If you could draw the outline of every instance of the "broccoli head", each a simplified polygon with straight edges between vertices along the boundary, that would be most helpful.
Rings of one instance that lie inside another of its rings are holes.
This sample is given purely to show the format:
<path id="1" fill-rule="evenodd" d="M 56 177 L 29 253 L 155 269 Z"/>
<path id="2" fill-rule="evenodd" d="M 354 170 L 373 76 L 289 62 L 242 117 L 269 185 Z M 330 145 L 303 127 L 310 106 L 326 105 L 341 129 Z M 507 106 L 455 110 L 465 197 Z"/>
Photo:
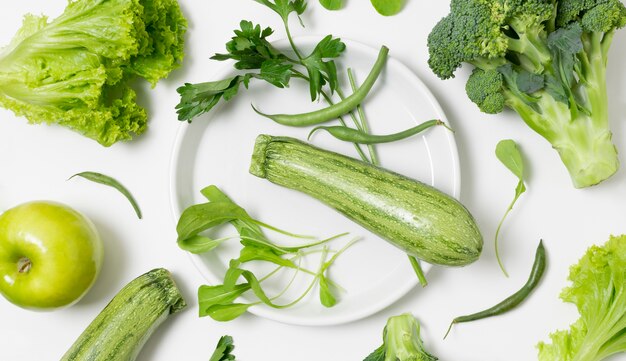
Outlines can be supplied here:
<path id="1" fill-rule="evenodd" d="M 608 52 L 615 30 L 626 25 L 626 7 L 618 0 L 452 0 L 449 14 L 435 25 L 428 38 L 429 66 L 438 77 L 445 79 L 453 77 L 455 71 L 465 62 L 475 67 L 466 84 L 467 96 L 485 113 L 495 114 L 507 107 L 517 112 L 528 125 L 551 143 L 557 151 L 569 172 L 576 187 L 586 187 L 602 182 L 617 171 L 619 163 L 608 124 L 608 107 L 606 89 L 606 68 Z"/>

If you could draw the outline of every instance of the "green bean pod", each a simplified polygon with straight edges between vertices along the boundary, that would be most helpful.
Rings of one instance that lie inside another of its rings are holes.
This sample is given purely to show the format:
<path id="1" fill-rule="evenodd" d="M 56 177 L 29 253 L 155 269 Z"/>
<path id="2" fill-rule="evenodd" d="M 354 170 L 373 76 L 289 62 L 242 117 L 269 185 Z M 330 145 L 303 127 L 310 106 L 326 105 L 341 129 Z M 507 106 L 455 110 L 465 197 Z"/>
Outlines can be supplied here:
<path id="1" fill-rule="evenodd" d="M 337 139 L 344 141 L 361 144 L 376 144 L 387 143 L 405 139 L 414 135 L 418 134 L 431 127 L 438 125 L 446 125 L 441 120 L 436 119 L 427 121 L 416 126 L 397 133 L 382 135 L 375 135 L 366 133 L 357 129 L 343 126 L 319 126 L 313 129 L 309 135 L 309 139 L 317 130 L 324 130 Z"/>
<path id="2" fill-rule="evenodd" d="M 386 46 L 382 46 L 379 53 L 378 57 L 369 74 L 361 86 L 351 95 L 340 102 L 325 108 L 311 112 L 299 114 L 265 114 L 259 111 L 253 105 L 255 112 L 276 122 L 283 125 L 298 127 L 304 127 L 323 123 L 337 118 L 348 113 L 357 107 L 366 97 L 372 88 L 379 76 L 387 59 L 389 50 Z"/>
<path id="3" fill-rule="evenodd" d="M 444 337 L 444 340 L 446 338 L 454 324 L 472 321 L 502 314 L 516 307 L 524 301 L 536 287 L 544 274 L 546 263 L 545 249 L 541 240 L 536 251 L 535 260 L 529 277 L 526 283 L 520 290 L 496 305 L 488 309 L 473 314 L 457 317 L 452 321 Z"/>

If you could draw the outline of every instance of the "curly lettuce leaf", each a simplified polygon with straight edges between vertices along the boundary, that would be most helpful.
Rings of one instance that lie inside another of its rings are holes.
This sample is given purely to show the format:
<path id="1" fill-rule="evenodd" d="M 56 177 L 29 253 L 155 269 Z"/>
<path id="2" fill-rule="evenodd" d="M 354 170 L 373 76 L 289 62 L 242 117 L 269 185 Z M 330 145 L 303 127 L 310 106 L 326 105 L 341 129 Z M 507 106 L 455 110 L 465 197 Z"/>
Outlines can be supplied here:
<path id="1" fill-rule="evenodd" d="M 30 123 L 60 124 L 108 146 L 120 140 L 128 140 L 146 130 L 147 116 L 145 110 L 136 103 L 136 94 L 129 84 L 137 75 L 147 80 L 153 85 L 179 65 L 183 57 L 183 37 L 186 30 L 186 23 L 176 0 L 71 0 L 62 15 L 50 22 L 46 16 L 26 15 L 22 25 L 9 45 L 0 50 L 0 106 L 12 110 L 15 114 L 26 117 Z"/>
<path id="2" fill-rule="evenodd" d="M 575 304 L 580 314 L 580 318 L 566 330 L 557 331 L 551 335 L 552 344 L 538 343 L 539 361 L 600 361 L 614 354 L 626 352 L 626 236 L 622 235 L 618 237 L 613 237 L 602 247 L 592 246 L 579 262 L 571 268 L 569 278 L 571 285 L 563 290 L 561 297 L 564 301 Z"/>

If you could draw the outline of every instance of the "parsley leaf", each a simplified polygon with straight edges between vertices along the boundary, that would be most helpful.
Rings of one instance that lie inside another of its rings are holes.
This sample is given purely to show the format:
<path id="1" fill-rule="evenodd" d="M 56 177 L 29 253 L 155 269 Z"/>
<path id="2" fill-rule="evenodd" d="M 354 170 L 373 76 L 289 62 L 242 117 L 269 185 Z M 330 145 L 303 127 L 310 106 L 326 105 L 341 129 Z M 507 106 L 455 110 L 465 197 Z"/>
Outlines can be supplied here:
<path id="1" fill-rule="evenodd" d="M 249 21 L 244 20 L 240 22 L 240 30 L 234 30 L 235 35 L 226 45 L 227 54 L 216 54 L 211 59 L 222 61 L 232 59 L 236 61 L 234 67 L 237 69 L 260 69 L 265 61 L 275 59 L 287 59 L 284 54 L 277 50 L 267 41 L 267 37 L 273 34 L 273 30 L 269 27 L 262 29 L 260 25 L 255 25 Z"/>
<path id="2" fill-rule="evenodd" d="M 301 21 L 300 16 L 306 10 L 307 4 L 305 0 L 274 0 L 273 2 L 268 0 L 254 0 L 260 3 L 265 5 L 280 15 L 284 22 L 286 23 L 288 19 L 290 13 L 294 12 L 297 14 L 301 24 L 302 24 L 302 19 Z"/>
<path id="3" fill-rule="evenodd" d="M 195 117 L 211 110 L 222 98 L 227 101 L 234 97 L 237 93 L 242 82 L 247 89 L 251 77 L 256 76 L 253 74 L 247 74 L 243 75 L 239 75 L 219 81 L 207 82 L 195 84 L 186 83 L 176 91 L 181 95 L 181 101 L 176 107 L 179 121 L 186 120 L 190 122 Z"/>
<path id="4" fill-rule="evenodd" d="M 332 59 L 337 58 L 342 54 L 346 47 L 344 43 L 338 38 L 333 38 L 332 35 L 328 35 L 319 42 L 309 56 L 301 60 L 302 64 L 306 67 L 310 83 L 310 94 L 312 100 L 316 100 L 322 91 L 324 86 L 328 83 L 331 93 L 337 89 L 338 85 L 338 80 L 336 64 Z"/>
<path id="5" fill-rule="evenodd" d="M 222 336 L 218 342 L 217 346 L 211 357 L 208 361 L 234 361 L 236 356 L 231 353 L 234 349 L 233 337 L 226 335 Z"/>

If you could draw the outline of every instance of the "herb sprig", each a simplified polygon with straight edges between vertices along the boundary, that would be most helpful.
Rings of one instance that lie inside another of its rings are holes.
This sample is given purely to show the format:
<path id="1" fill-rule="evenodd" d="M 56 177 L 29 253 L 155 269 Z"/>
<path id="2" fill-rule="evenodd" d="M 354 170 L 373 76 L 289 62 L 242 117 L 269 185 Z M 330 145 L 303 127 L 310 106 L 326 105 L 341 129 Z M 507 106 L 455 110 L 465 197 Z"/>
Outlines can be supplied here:
<path id="1" fill-rule="evenodd" d="M 228 268 L 220 285 L 202 286 L 198 289 L 199 316 L 208 316 L 219 321 L 229 321 L 238 317 L 244 313 L 252 306 L 262 304 L 279 309 L 291 307 L 299 302 L 317 285 L 319 286 L 319 297 L 322 304 L 327 307 L 333 307 L 337 301 L 336 292 L 342 288 L 328 278 L 327 272 L 339 255 L 343 253 L 354 242 L 350 242 L 339 251 L 330 251 L 326 245 L 330 241 L 346 235 L 346 233 L 321 240 L 315 240 L 299 246 L 283 246 L 271 241 L 264 233 L 262 227 L 285 235 L 297 238 L 313 238 L 308 236 L 294 234 L 264 223 L 251 217 L 245 210 L 235 203 L 216 186 L 209 186 L 200 191 L 210 202 L 191 206 L 186 209 L 181 216 L 177 226 L 178 244 L 181 249 L 197 254 L 211 251 L 224 242 L 231 239 L 239 239 L 242 246 L 238 258 L 230 260 Z M 269 296 L 262 284 L 283 269 L 290 269 L 294 271 L 291 281 L 277 295 Z M 281 305 L 275 301 L 283 296 L 290 287 L 299 273 L 308 275 L 312 278 L 305 291 L 293 300 Z M 238 231 L 238 236 L 213 239 L 200 234 L 205 231 L 229 223 Z M 253 261 L 267 262 L 276 265 L 275 269 L 264 275 L 260 276 L 245 268 L 246 264 Z M 304 257 L 316 253 L 321 255 L 320 267 L 314 272 L 299 265 Z M 237 302 L 240 296 L 249 291 L 253 292 L 258 301 L 246 303 Z M 332 252 L 330 259 L 325 259 Z"/>

